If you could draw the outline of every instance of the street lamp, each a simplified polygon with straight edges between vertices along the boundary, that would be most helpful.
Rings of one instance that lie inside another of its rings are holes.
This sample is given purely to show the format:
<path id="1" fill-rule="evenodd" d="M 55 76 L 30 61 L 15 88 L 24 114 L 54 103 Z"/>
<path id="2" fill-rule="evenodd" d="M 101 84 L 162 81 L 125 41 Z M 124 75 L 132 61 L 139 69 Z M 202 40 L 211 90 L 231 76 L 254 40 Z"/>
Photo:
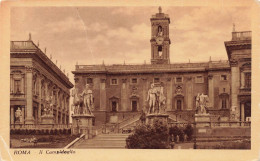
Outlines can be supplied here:
<path id="1" fill-rule="evenodd" d="M 193 138 L 194 142 L 194 147 L 192 148 L 197 149 L 196 136 L 196 121 L 194 121 L 194 140 Z"/>

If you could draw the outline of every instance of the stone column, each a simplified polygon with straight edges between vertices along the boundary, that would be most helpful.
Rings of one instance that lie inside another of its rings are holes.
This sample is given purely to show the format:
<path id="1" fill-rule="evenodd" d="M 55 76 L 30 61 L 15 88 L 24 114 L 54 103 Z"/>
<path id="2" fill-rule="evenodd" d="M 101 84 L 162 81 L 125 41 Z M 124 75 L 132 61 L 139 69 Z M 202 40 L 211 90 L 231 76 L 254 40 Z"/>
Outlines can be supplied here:
<path id="1" fill-rule="evenodd" d="M 143 83 L 143 87 L 141 88 L 143 88 L 142 93 L 143 97 L 143 101 L 142 105 L 141 110 L 144 110 L 145 113 L 147 109 L 146 110 L 147 105 L 146 98 L 147 100 L 147 95 L 149 83 L 148 84 L 147 78 L 142 78 Z"/>
<path id="2" fill-rule="evenodd" d="M 21 120 L 22 124 L 25 124 L 24 120 L 25 112 L 25 107 L 24 106 L 21 108 L 22 112 L 22 119 Z"/>
<path id="3" fill-rule="evenodd" d="M 33 111 L 33 98 L 32 87 L 33 83 L 32 81 L 33 77 L 32 70 L 33 72 L 33 67 L 29 66 L 26 66 L 26 115 L 25 124 L 34 124 Z"/>
<path id="4" fill-rule="evenodd" d="M 121 102 L 121 109 L 118 109 L 122 111 L 127 111 L 127 98 L 128 100 L 127 95 L 127 87 L 126 82 L 127 84 L 127 79 L 122 79 L 121 95 L 121 100 L 120 98 Z"/>
<path id="5" fill-rule="evenodd" d="M 11 124 L 14 124 L 14 116 L 15 118 L 14 113 L 14 106 L 11 106 Z"/>
<path id="6" fill-rule="evenodd" d="M 166 111 L 170 111 L 172 107 L 172 87 L 173 89 L 172 85 L 173 86 L 172 82 L 172 78 L 167 78 L 166 88 L 165 86 L 167 93 L 166 100 L 166 104 L 167 108 L 166 106 Z"/>
<path id="7" fill-rule="evenodd" d="M 208 75 L 208 92 L 210 104 L 211 105 L 213 109 L 215 109 L 214 102 L 214 78 L 213 80 L 214 76 L 212 75 Z"/>
<path id="8" fill-rule="evenodd" d="M 42 94 L 41 90 L 42 88 L 41 79 L 39 79 L 38 82 L 39 84 L 38 89 L 39 93 L 38 91 L 39 96 L 39 100 L 38 113 L 38 122 L 41 122 L 41 110 L 42 106 L 41 108 L 42 102 L 41 104 L 42 98 Z"/>
<path id="9" fill-rule="evenodd" d="M 186 102 L 187 106 L 187 110 L 191 110 L 196 107 L 193 107 L 193 101 L 194 97 L 193 94 L 193 90 L 192 77 L 189 77 L 188 80 L 186 87 L 187 99 L 187 104 Z"/>
<path id="10" fill-rule="evenodd" d="M 98 110 L 102 111 L 106 111 L 106 79 L 101 78 L 100 81 L 101 82 L 100 85 L 100 101 L 99 99 L 100 103 L 100 109 Z"/>
<path id="11" fill-rule="evenodd" d="M 241 106 L 241 121 L 245 121 L 244 107 L 244 103 L 242 103 Z"/>
<path id="12" fill-rule="evenodd" d="M 232 119 L 235 119 L 237 122 L 239 118 L 238 114 L 239 116 L 238 100 L 238 92 L 240 84 L 239 69 L 237 65 L 237 61 L 232 61 L 231 63 L 230 61 L 231 67 L 231 86 L 232 84 L 231 89 L 231 109 L 235 109 L 236 111 L 232 113 L 235 113 L 235 118 Z"/>
<path id="13" fill-rule="evenodd" d="M 245 73 L 243 72 L 241 72 L 241 88 L 245 88 Z"/>

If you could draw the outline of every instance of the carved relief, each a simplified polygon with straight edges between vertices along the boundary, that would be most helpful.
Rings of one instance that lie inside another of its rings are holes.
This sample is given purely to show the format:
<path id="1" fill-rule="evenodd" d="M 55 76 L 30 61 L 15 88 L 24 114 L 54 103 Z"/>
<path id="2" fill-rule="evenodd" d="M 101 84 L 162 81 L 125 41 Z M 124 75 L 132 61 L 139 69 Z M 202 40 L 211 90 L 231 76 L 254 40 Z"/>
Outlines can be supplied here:
<path id="1" fill-rule="evenodd" d="M 126 83 L 127 79 L 123 78 L 125 79 L 122 79 L 122 83 Z"/>
<path id="2" fill-rule="evenodd" d="M 239 62 L 235 59 L 231 59 L 229 60 L 231 67 L 232 67 L 237 65 L 238 63 Z"/>
<path id="3" fill-rule="evenodd" d="M 175 91 L 176 95 L 178 95 L 182 94 L 183 91 L 182 86 L 183 85 L 176 85 L 176 90 Z"/>
<path id="4" fill-rule="evenodd" d="M 25 66 L 26 71 L 31 72 L 32 72 L 34 68 L 31 66 Z"/>

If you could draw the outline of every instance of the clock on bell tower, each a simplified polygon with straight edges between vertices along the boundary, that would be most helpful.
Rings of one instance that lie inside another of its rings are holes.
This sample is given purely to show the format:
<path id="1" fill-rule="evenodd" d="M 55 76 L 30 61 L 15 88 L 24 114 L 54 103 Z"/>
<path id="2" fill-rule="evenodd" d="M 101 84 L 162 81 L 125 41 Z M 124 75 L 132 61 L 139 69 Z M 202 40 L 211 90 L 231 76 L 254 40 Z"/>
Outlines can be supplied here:
<path id="1" fill-rule="evenodd" d="M 169 55 L 169 51 L 171 42 L 169 38 L 169 29 L 170 19 L 168 15 L 163 13 L 161 7 L 159 7 L 159 13 L 157 13 L 150 18 L 151 24 L 151 34 L 152 32 L 150 43 L 151 41 L 151 63 L 154 64 L 169 64 L 170 62 Z"/>

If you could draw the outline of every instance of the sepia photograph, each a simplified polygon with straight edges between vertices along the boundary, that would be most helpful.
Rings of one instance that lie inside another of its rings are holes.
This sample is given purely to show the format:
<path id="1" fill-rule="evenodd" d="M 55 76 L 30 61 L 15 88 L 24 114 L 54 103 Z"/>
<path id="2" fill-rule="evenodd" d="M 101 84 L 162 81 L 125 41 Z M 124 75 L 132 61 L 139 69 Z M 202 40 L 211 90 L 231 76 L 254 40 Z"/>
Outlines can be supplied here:
<path id="1" fill-rule="evenodd" d="M 2 3 L 1 10 L 0 29 L 4 31 L 1 37 L 0 56 L 1 88 L 0 106 L 4 109 L 0 116 L 1 125 L 0 132 L 0 160 L 70 160 L 147 160 L 151 161 L 164 160 L 218 160 L 255 161 L 259 158 L 260 140 L 258 122 L 260 121 L 259 80 L 260 59 L 259 55 L 260 31 L 260 20 L 259 16 L 260 4 L 257 0 L 242 0 L 225 2 L 220 0 L 195 2 L 179 1 L 169 2 L 165 0 L 139 3 L 130 0 L 128 4 L 119 0 L 114 2 L 103 1 L 99 3 L 83 0 L 73 3 L 68 1 L 42 2 L 22 1 Z"/>
<path id="2" fill-rule="evenodd" d="M 76 148 L 149 149 L 251 149 L 251 35 L 250 7 L 236 7 L 216 9 L 208 7 L 159 7 L 15 7 L 11 9 L 10 75 L 10 148 Z"/>

